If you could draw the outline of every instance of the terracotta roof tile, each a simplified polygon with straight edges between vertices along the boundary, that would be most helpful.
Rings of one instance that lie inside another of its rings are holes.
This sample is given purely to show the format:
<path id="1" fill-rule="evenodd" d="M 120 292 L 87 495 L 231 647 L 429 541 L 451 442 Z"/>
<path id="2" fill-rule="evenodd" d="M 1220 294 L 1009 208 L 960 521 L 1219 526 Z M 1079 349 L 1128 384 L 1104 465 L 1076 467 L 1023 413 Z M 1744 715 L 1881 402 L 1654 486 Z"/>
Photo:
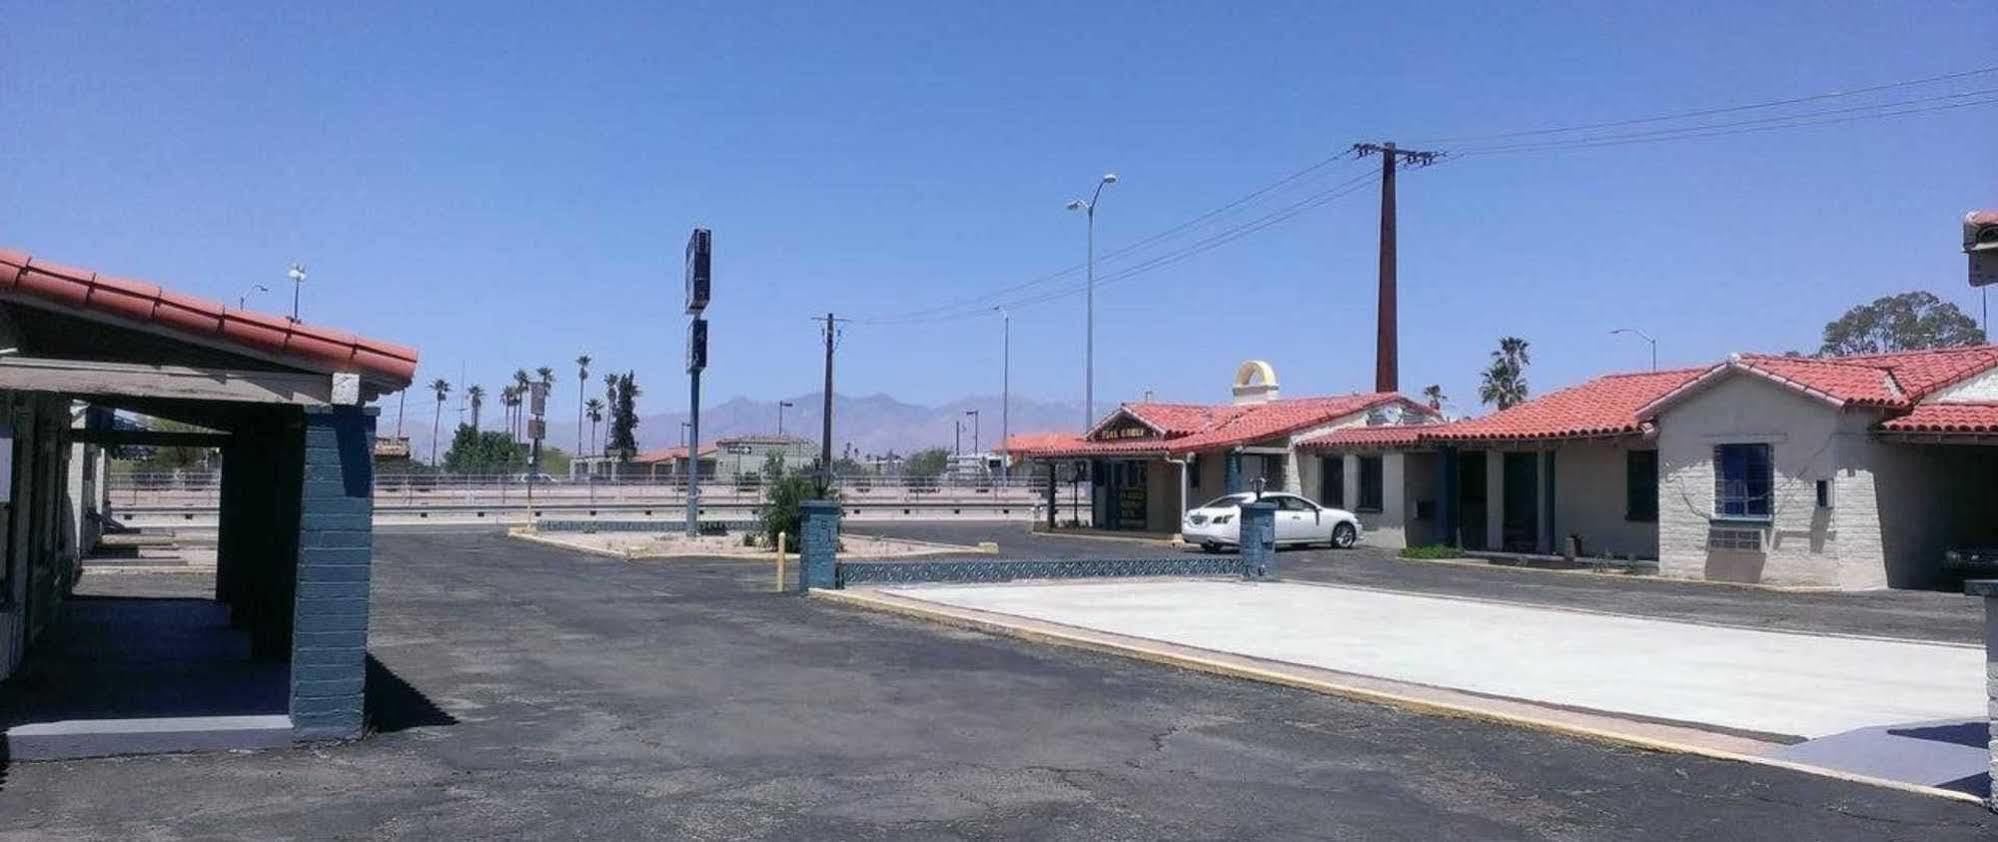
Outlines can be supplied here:
<path id="1" fill-rule="evenodd" d="M 200 340 L 211 341 L 302 363 L 305 367 L 333 371 L 361 372 L 400 388 L 408 385 L 415 372 L 418 356 L 414 348 L 362 338 L 340 330 L 294 322 L 278 316 L 228 308 L 221 303 L 168 290 L 144 281 L 101 275 L 89 270 L 50 262 L 17 250 L 0 249 L 0 297 L 22 298 L 78 312 L 88 318 L 95 315 L 154 325 Z"/>
<path id="2" fill-rule="evenodd" d="M 1701 375 L 1705 369 L 1680 369 L 1663 371 L 1605 375 L 1486 416 L 1449 423 L 1422 431 L 1421 439 L 1447 442 L 1577 438 L 1630 434 L 1642 431 L 1638 410 Z"/>
<path id="3" fill-rule="evenodd" d="M 1908 414 L 1885 421 L 1878 426 L 1883 431 L 1900 432 L 1998 434 L 1998 403 L 1929 403 L 1916 406 Z"/>
<path id="4" fill-rule="evenodd" d="M 1286 436 L 1387 404 L 1401 403 L 1413 411 L 1424 413 L 1431 411 L 1397 393 L 1364 393 L 1335 396 L 1275 400 L 1256 404 L 1199 405 L 1146 402 L 1121 405 L 1119 412 L 1128 414 L 1163 432 L 1163 438 L 1097 441 L 1073 434 L 1041 433 L 1010 436 L 1003 450 L 1017 456 L 1060 457 L 1083 457 L 1095 455 L 1171 455 L 1235 446 Z M 1118 413 L 1113 413 L 1092 429 L 1099 429 Z"/>
<path id="5" fill-rule="evenodd" d="M 1398 447 L 1409 447 L 1419 443 L 1421 434 L 1425 431 L 1438 428 L 1444 425 L 1405 424 L 1399 425 L 1361 426 L 1342 428 L 1300 443 L 1300 449 L 1313 450 L 1341 448 Z"/>

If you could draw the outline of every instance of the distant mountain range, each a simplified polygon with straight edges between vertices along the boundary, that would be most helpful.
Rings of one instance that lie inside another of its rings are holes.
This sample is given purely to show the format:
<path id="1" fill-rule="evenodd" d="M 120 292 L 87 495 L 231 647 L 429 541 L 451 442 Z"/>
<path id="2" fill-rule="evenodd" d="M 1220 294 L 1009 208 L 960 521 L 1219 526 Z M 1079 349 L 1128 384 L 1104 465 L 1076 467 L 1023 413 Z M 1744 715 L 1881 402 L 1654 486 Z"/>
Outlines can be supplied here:
<path id="1" fill-rule="evenodd" d="M 928 447 L 952 448 L 955 422 L 962 421 L 962 449 L 968 453 L 974 450 L 974 422 L 967 410 L 977 410 L 978 447 L 990 448 L 1001 442 L 1001 398 L 997 395 L 968 396 L 936 406 L 907 403 L 886 394 L 857 397 L 834 395 L 834 452 L 841 455 L 849 444 L 857 455 L 895 453 L 906 454 Z M 722 436 L 777 433 L 778 402 L 737 397 L 702 409 L 701 438 L 710 442 Z M 1082 415 L 1080 404 L 1038 401 L 1015 396 L 1011 402 L 1011 430 L 1016 433 L 1079 429 Z M 814 392 L 784 399 L 783 433 L 817 441 L 820 437 L 822 393 Z M 638 437 L 642 449 L 680 445 L 682 422 L 688 419 L 684 411 L 644 414 L 642 401 Z M 572 405 L 553 411 L 567 416 L 548 418 L 548 444 L 574 451 L 577 437 Z M 428 429 L 409 429 L 413 454 L 424 459 L 430 453 Z M 489 428 L 498 416 L 489 405 L 484 417 Z M 608 433 L 602 424 L 598 427 L 599 440 Z M 441 431 L 448 443 L 449 430 Z"/>

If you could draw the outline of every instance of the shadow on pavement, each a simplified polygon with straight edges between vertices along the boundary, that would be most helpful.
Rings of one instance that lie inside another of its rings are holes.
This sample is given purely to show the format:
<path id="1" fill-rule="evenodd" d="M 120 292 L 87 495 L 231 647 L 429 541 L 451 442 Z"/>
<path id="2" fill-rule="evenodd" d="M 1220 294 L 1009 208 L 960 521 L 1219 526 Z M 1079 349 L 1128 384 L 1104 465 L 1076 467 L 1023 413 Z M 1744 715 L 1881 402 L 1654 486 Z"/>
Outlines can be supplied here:
<path id="1" fill-rule="evenodd" d="M 366 685 L 365 712 L 369 730 L 376 733 L 393 733 L 412 728 L 450 726 L 458 723 L 457 719 L 431 701 L 427 696 L 382 664 L 371 653 L 366 660 Z"/>
<path id="2" fill-rule="evenodd" d="M 1969 721 L 1960 723 L 1906 728 L 1889 728 L 1887 733 L 1894 736 L 1938 742 L 1983 749 L 1987 747 L 1990 736 L 1988 723 L 1981 721 Z"/>

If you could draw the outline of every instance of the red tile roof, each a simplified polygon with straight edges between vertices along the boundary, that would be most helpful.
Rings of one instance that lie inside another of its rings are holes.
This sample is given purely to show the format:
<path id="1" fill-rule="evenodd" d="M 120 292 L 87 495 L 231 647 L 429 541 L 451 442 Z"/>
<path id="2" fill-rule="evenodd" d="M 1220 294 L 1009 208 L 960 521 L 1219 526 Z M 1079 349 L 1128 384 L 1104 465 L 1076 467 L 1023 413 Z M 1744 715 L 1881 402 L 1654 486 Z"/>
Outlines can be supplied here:
<path id="1" fill-rule="evenodd" d="M 1975 434 L 1998 434 L 1998 403 L 1930 403 L 1918 405 L 1908 414 L 1888 420 L 1879 425 L 1882 431 L 1892 432 Z"/>
<path id="2" fill-rule="evenodd" d="M 1448 423 L 1421 432 L 1424 441 L 1455 442 L 1579 438 L 1634 434 L 1644 429 L 1637 410 L 1702 375 L 1703 369 L 1679 369 L 1662 371 L 1605 375 L 1569 388 L 1559 390 L 1487 416 Z"/>
<path id="3" fill-rule="evenodd" d="M 1834 404 L 1906 409 L 1942 389 L 1998 366 L 1998 347 L 1989 345 L 1826 358 L 1741 354 L 1710 368 L 1681 389 L 1665 395 L 1642 411 L 1647 417 L 1731 371 L 1743 371 L 1786 385 Z"/>
<path id="4" fill-rule="evenodd" d="M 418 356 L 414 348 L 362 337 L 335 329 L 294 322 L 286 318 L 228 307 L 218 302 L 177 293 L 143 281 L 98 274 L 91 270 L 61 265 L 14 250 L 0 249 L 0 300 L 20 300 L 77 313 L 85 318 L 121 320 L 162 329 L 196 342 L 216 344 L 315 370 L 361 373 L 397 389 L 408 386 L 415 373 Z"/>
<path id="5" fill-rule="evenodd" d="M 1342 428 L 1300 443 L 1300 449 L 1309 450 L 1348 448 L 1356 449 L 1409 447 L 1418 444 L 1423 431 L 1436 428 L 1443 425 L 1382 425 L 1378 426 L 1361 426 Z"/>
<path id="6" fill-rule="evenodd" d="M 1254 404 L 1201 405 L 1146 402 L 1125 404 L 1091 429 L 1094 433 L 1120 414 L 1128 414 L 1164 435 L 1157 439 L 1094 440 L 1073 434 L 1043 433 L 1009 437 L 1003 450 L 1013 455 L 1049 458 L 1100 456 L 1171 455 L 1236 446 L 1286 436 L 1382 406 L 1399 403 L 1412 412 L 1427 413 L 1431 410 L 1396 393 L 1362 393 L 1337 396 L 1277 400 Z"/>

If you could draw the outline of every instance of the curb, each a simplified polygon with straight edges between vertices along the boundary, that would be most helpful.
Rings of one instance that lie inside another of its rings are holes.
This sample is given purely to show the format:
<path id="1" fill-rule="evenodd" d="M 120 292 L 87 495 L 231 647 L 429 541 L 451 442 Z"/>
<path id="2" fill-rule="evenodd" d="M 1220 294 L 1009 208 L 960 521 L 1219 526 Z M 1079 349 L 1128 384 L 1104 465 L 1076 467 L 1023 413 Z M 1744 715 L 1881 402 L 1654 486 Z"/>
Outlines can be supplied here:
<path id="1" fill-rule="evenodd" d="M 1869 776 L 1800 763 L 1578 725 L 1545 718 L 1506 713 L 1472 705 L 1436 701 L 1170 652 L 1144 646 L 1053 630 L 1034 629 L 856 592 L 814 589 L 806 592 L 811 597 L 850 606 L 1041 643 L 1123 656 L 1142 661 L 1228 677 L 1307 690 L 1424 714 L 1478 720 L 1662 753 L 1685 754 L 1772 767 L 1851 782 L 1985 806 L 1986 799 L 1963 792 Z"/>

